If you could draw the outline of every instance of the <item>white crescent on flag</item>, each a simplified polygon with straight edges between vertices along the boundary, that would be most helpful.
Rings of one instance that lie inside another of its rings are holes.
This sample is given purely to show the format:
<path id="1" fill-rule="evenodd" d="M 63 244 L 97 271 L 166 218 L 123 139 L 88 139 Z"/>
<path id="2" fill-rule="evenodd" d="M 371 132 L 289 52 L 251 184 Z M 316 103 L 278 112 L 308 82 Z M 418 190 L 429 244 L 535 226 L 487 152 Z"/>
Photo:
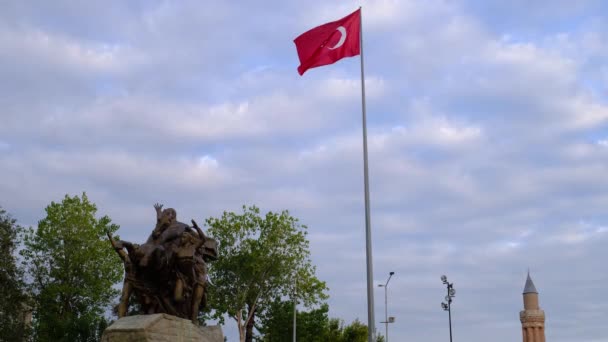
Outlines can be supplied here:
<path id="1" fill-rule="evenodd" d="M 342 26 L 339 26 L 336 30 L 340 32 L 341 34 L 341 36 L 337 44 L 333 47 L 329 47 L 327 48 L 332 50 L 338 48 L 343 45 L 346 39 L 347 35 L 346 29 Z"/>

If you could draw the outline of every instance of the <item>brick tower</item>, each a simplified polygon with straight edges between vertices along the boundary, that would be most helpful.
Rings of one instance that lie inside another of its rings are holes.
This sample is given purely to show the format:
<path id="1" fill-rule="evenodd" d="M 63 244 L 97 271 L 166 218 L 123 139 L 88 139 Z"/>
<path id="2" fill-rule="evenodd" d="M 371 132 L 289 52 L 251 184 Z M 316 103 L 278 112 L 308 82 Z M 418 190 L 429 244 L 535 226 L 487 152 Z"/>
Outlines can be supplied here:
<path id="1" fill-rule="evenodd" d="M 539 306 L 538 293 L 528 271 L 527 278 L 523 292 L 524 310 L 520 312 L 520 319 L 522 326 L 523 342 L 545 342 L 545 330 L 544 326 L 545 320 L 545 314 L 543 310 L 541 310 Z"/>

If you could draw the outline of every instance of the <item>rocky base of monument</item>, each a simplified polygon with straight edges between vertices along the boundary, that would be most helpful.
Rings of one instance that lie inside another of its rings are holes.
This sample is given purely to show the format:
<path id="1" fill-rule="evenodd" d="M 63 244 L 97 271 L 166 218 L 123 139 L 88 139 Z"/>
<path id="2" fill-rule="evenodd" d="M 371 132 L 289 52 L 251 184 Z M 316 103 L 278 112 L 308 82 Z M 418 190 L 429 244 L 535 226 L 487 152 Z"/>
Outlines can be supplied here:
<path id="1" fill-rule="evenodd" d="M 155 314 L 151 315 L 139 315 L 123 317 L 116 321 L 105 330 L 102 336 L 102 342 L 224 342 L 223 334 L 220 326 L 210 326 L 200 327 L 193 324 L 190 320 L 184 319 L 166 314 Z"/>

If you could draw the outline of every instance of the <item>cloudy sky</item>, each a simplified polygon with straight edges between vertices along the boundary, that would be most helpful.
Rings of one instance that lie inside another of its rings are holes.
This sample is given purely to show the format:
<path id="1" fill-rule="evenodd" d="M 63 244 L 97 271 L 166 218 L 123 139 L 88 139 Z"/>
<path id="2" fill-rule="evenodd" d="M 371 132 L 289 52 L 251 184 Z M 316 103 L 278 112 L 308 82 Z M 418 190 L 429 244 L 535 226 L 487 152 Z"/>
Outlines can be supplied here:
<path id="1" fill-rule="evenodd" d="M 374 283 L 384 282 L 390 271 L 396 272 L 389 286 L 389 315 L 397 317 L 388 334 L 392 341 L 447 341 L 447 314 L 439 307 L 446 291 L 439 278 L 445 273 L 458 291 L 453 306 L 454 340 L 513 342 L 522 339 L 518 314 L 522 307 L 521 294 L 529 266 L 547 317 L 547 339 L 556 342 L 607 341 L 608 302 L 601 297 L 608 282 L 606 270 L 608 227 L 608 8 L 603 0 L 473 1 L 444 0 L 296 1 L 9 1 L 0 4 L 0 204 L 24 225 L 36 225 L 50 201 L 84 192 L 119 225 L 122 238 L 143 241 L 154 225 L 153 203 L 159 201 L 177 209 L 181 221 L 221 215 L 223 210 L 238 210 L 244 204 L 256 204 L 264 210 L 287 209 L 309 227 L 312 256 L 320 278 L 330 286 L 330 315 L 349 322 L 357 318 L 366 322 L 365 250 L 359 58 L 354 57 L 298 75 L 294 37 L 314 26 L 341 18 L 363 5 L 369 144 Z M 376 322 L 384 319 L 384 291 L 376 287 Z M 232 341 L 238 335 L 231 320 L 223 329 Z"/>

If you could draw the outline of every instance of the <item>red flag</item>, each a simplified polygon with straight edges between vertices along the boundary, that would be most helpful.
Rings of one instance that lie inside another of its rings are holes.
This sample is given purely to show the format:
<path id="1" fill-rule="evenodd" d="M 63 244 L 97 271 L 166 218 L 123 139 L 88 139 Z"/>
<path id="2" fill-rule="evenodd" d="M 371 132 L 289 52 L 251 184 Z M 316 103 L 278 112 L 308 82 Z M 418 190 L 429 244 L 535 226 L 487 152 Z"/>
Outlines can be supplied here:
<path id="1" fill-rule="evenodd" d="M 360 54 L 360 9 L 339 20 L 321 25 L 310 30 L 300 35 L 294 40 L 300 61 L 300 65 L 298 68 L 299 75 L 303 75 L 308 69 L 334 63 L 342 58 L 355 56 Z"/>

